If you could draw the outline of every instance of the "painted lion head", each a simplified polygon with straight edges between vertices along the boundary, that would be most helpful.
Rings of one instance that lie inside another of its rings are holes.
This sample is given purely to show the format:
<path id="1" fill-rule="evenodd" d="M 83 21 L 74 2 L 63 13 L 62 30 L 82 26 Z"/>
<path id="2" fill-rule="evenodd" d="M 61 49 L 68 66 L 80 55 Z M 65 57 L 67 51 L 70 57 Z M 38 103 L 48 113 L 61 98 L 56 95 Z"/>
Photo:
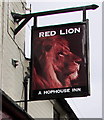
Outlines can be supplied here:
<path id="1" fill-rule="evenodd" d="M 33 81 L 35 87 L 33 88 L 36 89 L 42 89 L 57 88 L 72 87 L 72 83 L 70 83 L 78 78 L 78 72 L 80 68 L 80 64 L 79 63 L 82 59 L 71 52 L 70 48 L 70 44 L 69 43 L 64 37 L 60 36 L 56 35 L 58 36 L 55 36 L 39 38 L 38 39 L 35 43 L 34 52 L 34 71 L 33 76 L 34 80 Z"/>

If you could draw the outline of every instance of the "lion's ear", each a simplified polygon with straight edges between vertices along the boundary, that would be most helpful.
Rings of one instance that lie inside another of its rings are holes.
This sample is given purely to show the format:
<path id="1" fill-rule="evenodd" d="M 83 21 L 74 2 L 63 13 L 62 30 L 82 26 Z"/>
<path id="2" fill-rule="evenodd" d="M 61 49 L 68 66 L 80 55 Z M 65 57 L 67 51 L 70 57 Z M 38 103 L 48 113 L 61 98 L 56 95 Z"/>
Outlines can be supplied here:
<path id="1" fill-rule="evenodd" d="M 45 45 L 45 51 L 47 51 L 47 52 L 53 47 L 51 45 L 47 45 L 46 47 Z"/>

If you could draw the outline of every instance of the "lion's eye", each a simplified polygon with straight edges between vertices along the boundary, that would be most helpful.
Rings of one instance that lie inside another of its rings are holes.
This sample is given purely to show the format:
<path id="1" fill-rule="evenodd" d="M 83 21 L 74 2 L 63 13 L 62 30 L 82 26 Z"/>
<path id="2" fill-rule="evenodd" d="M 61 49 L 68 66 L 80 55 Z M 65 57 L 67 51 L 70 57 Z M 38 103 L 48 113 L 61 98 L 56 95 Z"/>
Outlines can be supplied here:
<path id="1" fill-rule="evenodd" d="M 60 56 L 64 56 L 64 53 L 62 52 L 58 52 L 59 57 Z"/>

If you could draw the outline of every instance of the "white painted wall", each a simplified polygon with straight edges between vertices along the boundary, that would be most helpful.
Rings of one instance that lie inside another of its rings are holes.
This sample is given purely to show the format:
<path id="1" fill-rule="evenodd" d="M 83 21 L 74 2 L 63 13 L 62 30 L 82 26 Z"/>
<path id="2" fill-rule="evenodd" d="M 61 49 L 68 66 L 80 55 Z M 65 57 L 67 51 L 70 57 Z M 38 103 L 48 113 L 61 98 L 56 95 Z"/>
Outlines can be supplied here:
<path id="1" fill-rule="evenodd" d="M 28 61 L 25 60 L 24 55 L 24 50 L 25 32 L 25 27 L 15 36 L 15 40 L 14 37 L 14 35 L 12 29 L 11 31 L 11 27 L 13 30 L 19 25 L 15 23 L 14 23 L 13 19 L 11 15 L 11 12 L 19 13 L 21 14 L 25 13 L 25 10 L 22 5 L 21 0 L 18 0 L 18 2 L 0 2 L 0 29 L 1 27 L 0 34 L 0 78 L 2 83 L 0 87 L 3 91 L 15 101 L 23 100 L 24 96 L 23 93 L 24 89 L 23 84 L 23 79 L 25 75 L 24 73 L 27 71 Z M 52 118 L 53 116 L 53 105 L 50 101 L 46 100 L 48 101 L 39 101 L 29 102 L 28 107 L 28 113 L 34 118 Z M 12 59 L 17 60 L 18 60 L 18 66 L 15 68 L 12 64 Z M 18 104 L 22 107 L 24 107 L 22 103 L 20 103 Z"/>

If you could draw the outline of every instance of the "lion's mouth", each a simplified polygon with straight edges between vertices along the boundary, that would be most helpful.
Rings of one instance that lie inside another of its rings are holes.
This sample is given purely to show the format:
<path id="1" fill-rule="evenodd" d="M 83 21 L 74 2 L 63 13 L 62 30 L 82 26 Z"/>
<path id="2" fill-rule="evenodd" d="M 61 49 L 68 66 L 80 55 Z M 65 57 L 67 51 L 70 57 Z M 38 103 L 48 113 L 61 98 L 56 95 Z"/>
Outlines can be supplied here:
<path id="1" fill-rule="evenodd" d="M 68 76 L 70 80 L 74 80 L 78 78 L 78 70 L 72 73 Z"/>

